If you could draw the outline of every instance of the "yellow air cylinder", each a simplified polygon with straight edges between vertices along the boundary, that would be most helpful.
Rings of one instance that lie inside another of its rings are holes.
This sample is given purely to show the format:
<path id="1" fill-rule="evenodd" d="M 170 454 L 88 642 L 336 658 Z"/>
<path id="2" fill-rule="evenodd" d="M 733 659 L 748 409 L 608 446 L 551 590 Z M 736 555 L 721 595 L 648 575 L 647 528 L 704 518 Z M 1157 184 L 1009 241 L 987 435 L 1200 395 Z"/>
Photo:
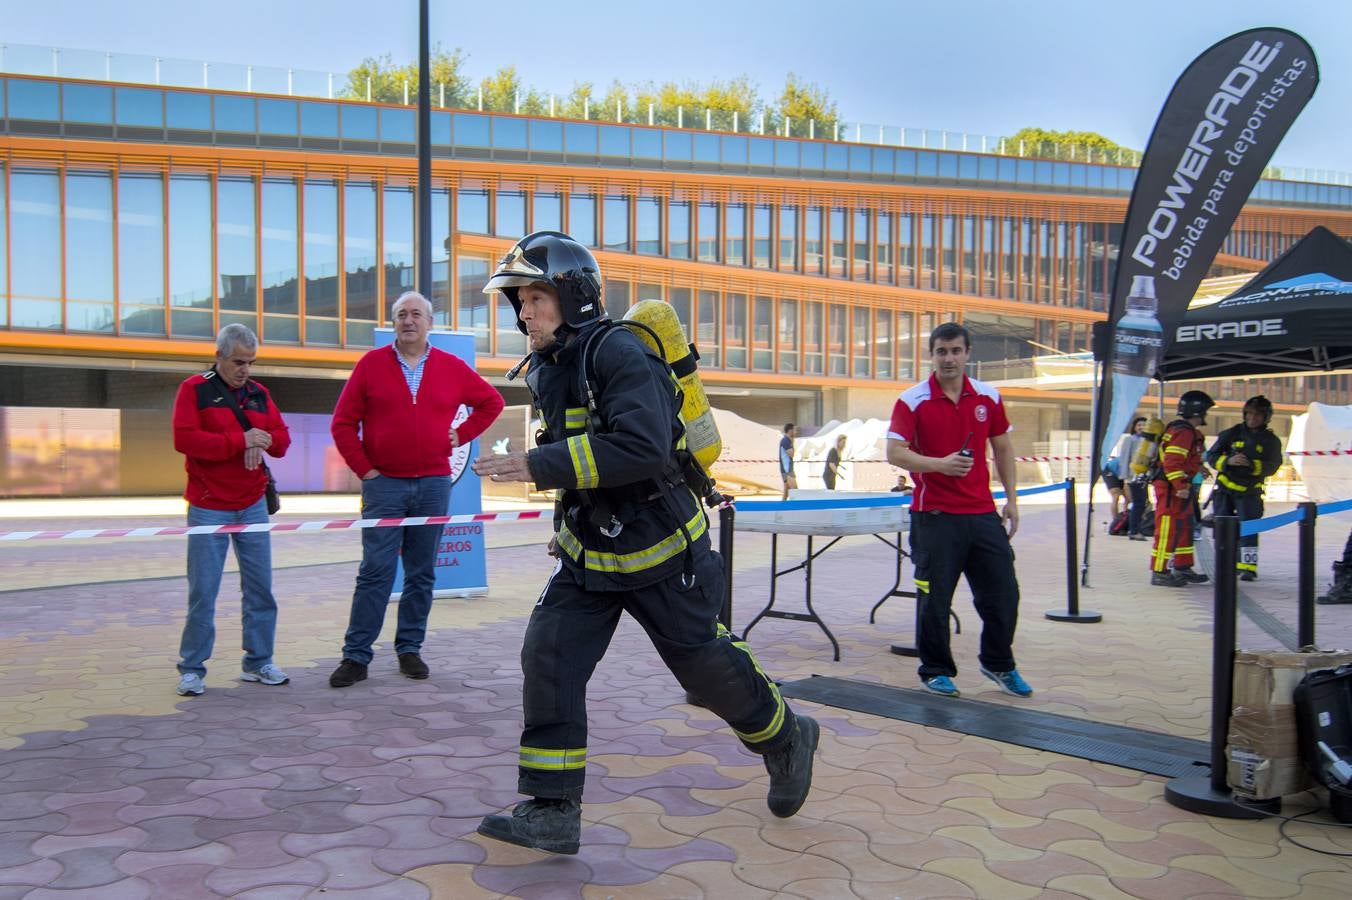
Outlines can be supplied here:
<path id="1" fill-rule="evenodd" d="M 1139 475 L 1144 474 L 1149 469 L 1156 452 L 1158 442 L 1165 431 L 1165 426 L 1162 420 L 1157 417 L 1151 417 L 1146 423 L 1142 431 L 1142 435 L 1145 439 L 1138 447 L 1130 463 L 1130 468 L 1133 473 Z"/>
<path id="2" fill-rule="evenodd" d="M 680 413 L 686 428 L 687 447 L 707 472 L 720 454 L 722 445 L 713 414 L 683 328 L 674 309 L 663 300 L 641 300 L 627 311 L 624 318 L 646 325 L 658 335 L 662 344 L 661 350 L 655 346 L 651 336 L 641 329 L 632 329 L 654 353 L 665 353 L 665 359 L 675 373 L 685 396 Z"/>

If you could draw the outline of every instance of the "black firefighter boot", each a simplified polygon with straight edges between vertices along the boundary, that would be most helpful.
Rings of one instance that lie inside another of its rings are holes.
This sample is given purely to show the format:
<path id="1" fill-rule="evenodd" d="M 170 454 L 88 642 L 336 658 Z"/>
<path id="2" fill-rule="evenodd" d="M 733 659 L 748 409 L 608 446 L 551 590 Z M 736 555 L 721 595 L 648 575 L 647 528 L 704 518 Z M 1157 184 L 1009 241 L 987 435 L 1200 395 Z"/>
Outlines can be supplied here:
<path id="1" fill-rule="evenodd" d="M 579 801 L 567 799 L 535 798 L 516 805 L 510 815 L 491 815 L 484 818 L 477 829 L 479 834 L 521 846 L 561 854 L 573 855 L 579 853 L 581 820 Z"/>
<path id="2" fill-rule="evenodd" d="M 776 817 L 787 818 L 797 813 L 805 801 L 811 786 L 813 760 L 819 738 L 819 727 L 815 720 L 805 715 L 795 715 L 795 733 L 789 743 L 782 749 L 765 754 L 764 758 L 770 781 L 767 803 L 770 810 Z"/>
<path id="3" fill-rule="evenodd" d="M 1342 604 L 1352 603 L 1352 564 L 1336 561 L 1333 563 L 1334 579 L 1327 593 L 1316 598 L 1316 602 L 1323 605 Z"/>

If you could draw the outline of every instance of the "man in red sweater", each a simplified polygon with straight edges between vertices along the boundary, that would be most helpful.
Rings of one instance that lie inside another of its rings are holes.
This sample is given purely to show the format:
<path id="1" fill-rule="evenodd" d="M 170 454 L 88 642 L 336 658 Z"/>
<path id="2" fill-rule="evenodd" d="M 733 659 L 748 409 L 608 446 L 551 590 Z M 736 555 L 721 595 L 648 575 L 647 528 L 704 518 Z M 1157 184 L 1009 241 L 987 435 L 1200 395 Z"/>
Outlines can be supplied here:
<path id="1" fill-rule="evenodd" d="M 214 368 L 185 380 L 178 388 L 172 418 L 175 450 L 186 455 L 188 526 L 267 523 L 265 491 L 268 476 L 261 454 L 282 458 L 290 444 L 289 431 L 266 389 L 248 376 L 258 352 L 258 340 L 251 330 L 238 323 L 220 329 Z M 285 684 L 289 677 L 272 662 L 278 608 L 271 589 L 270 537 L 269 533 L 189 534 L 187 547 L 188 611 L 181 639 L 177 693 L 186 697 L 204 694 L 205 663 L 212 653 L 215 637 L 214 612 L 226 555 L 233 540 L 241 580 L 243 648 L 241 681 L 275 685 Z M 246 430 L 239 415 L 251 424 Z"/>
<path id="2" fill-rule="evenodd" d="M 394 304 L 390 315 L 396 332 L 394 346 L 372 349 L 359 360 L 339 399 L 330 427 L 334 442 L 350 469 L 362 479 L 362 516 L 367 519 L 446 515 L 450 492 L 450 456 L 455 448 L 476 438 L 497 418 L 505 404 L 500 394 L 461 359 L 428 345 L 433 309 L 421 294 L 406 291 Z M 366 529 L 362 531 L 363 556 L 356 582 L 341 662 L 328 681 L 333 688 L 347 687 L 366 678 L 374 643 L 382 628 L 398 562 L 402 554 L 404 574 L 394 645 L 401 673 L 411 679 L 426 679 L 430 671 L 420 655 L 432 599 L 435 553 L 442 525 Z M 462 403 L 473 411 L 457 428 L 452 423 Z"/>

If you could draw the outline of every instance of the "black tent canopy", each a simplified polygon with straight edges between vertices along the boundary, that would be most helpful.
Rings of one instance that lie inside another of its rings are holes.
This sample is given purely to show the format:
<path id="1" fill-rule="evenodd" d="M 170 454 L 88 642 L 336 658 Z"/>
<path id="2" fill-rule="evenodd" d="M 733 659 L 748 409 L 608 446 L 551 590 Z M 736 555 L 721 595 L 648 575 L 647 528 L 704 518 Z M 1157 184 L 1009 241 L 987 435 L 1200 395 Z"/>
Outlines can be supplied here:
<path id="1" fill-rule="evenodd" d="M 1352 367 L 1352 245 L 1320 225 L 1237 290 L 1217 303 L 1188 309 L 1160 366 L 1158 377 L 1166 381 L 1305 372 L 1322 372 Z"/>

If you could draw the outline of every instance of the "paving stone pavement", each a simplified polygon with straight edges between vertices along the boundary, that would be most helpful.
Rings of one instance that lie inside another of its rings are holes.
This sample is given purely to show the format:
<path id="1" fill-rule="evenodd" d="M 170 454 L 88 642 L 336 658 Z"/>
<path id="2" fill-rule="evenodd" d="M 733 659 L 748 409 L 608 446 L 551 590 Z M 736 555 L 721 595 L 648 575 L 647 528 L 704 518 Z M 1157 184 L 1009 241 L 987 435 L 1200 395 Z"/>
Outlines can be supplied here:
<path id="1" fill-rule="evenodd" d="M 520 727 L 520 644 L 526 618 L 548 571 L 542 525 L 523 523 L 490 533 L 488 598 L 436 602 L 425 654 L 433 675 L 421 683 L 400 678 L 387 640 L 379 645 L 369 680 L 346 690 L 330 689 L 355 574 L 357 535 L 278 535 L 275 588 L 281 607 L 276 660 L 293 678 L 280 688 L 239 683 L 234 658 L 240 620 L 229 577 L 219 605 L 217 650 L 202 698 L 177 698 L 173 664 L 184 603 L 180 538 L 0 546 L 0 898 L 15 897 L 492 897 L 1347 897 L 1352 864 L 1284 841 L 1274 820 L 1238 821 L 1195 816 L 1163 801 L 1163 779 L 1120 768 L 860 713 L 801 703 L 823 726 L 813 792 L 799 816 L 777 820 L 765 809 L 765 768 L 708 711 L 689 705 L 637 626 L 625 619 L 589 688 L 590 740 L 582 852 L 558 858 L 480 838 L 474 830 L 481 816 L 517 803 L 515 753 Z M 1095 535 L 1090 582 L 1080 601 L 1105 615 L 1101 625 L 1055 624 L 1041 612 L 1065 607 L 1063 517 L 1054 505 L 1027 505 L 1016 542 L 1024 608 L 1015 652 L 1037 694 L 1025 701 L 1006 697 L 975 671 L 978 622 L 965 592 L 956 601 L 965 629 L 953 641 L 965 697 L 1205 739 L 1210 718 L 1210 591 L 1147 588 L 1146 545 Z M 893 598 L 869 626 L 867 612 L 892 579 L 887 549 L 861 536 L 833 547 L 817 564 L 814 601 L 842 644 L 842 661 L 833 663 L 827 639 L 810 623 L 765 619 L 750 640 L 766 670 L 783 681 L 821 673 L 915 688 L 915 662 L 889 653 L 890 642 L 910 639 L 911 601 Z M 1255 600 L 1294 629 L 1294 528 L 1264 535 L 1264 580 L 1244 587 Z M 735 627 L 745 625 L 768 597 L 769 537 L 743 533 L 737 538 Z M 1329 828 L 1321 812 L 1286 829 L 1309 847 L 1352 854 L 1352 835 Z M 1352 645 L 1352 607 L 1319 608 L 1321 645 Z M 1344 536 L 1336 518 L 1320 534 L 1320 578 Z M 801 582 L 790 576 L 780 588 L 780 608 L 801 609 Z M 1241 646 L 1278 646 L 1271 636 L 1242 619 Z M 781 566 L 804 539 L 781 540 Z M 1308 795 L 1288 800 L 1288 813 L 1314 805 Z"/>

